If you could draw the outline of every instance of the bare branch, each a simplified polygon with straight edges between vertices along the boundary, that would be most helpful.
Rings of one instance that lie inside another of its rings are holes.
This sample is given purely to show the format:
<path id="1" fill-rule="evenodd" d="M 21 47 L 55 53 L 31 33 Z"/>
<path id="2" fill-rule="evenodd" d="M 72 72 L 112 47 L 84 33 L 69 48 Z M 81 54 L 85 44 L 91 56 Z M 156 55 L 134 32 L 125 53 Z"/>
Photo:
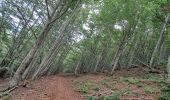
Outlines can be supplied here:
<path id="1" fill-rule="evenodd" d="M 51 17 L 49 11 L 48 4 L 48 0 L 45 0 L 46 5 L 47 15 L 48 19 L 52 18 Z"/>

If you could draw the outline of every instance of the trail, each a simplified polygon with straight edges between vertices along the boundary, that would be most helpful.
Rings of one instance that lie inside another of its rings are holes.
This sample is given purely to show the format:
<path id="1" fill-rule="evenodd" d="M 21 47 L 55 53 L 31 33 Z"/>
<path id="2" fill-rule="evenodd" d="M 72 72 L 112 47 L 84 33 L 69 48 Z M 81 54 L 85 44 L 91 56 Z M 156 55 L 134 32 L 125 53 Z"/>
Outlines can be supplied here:
<path id="1" fill-rule="evenodd" d="M 10 100 L 82 100 L 81 94 L 78 94 L 80 93 L 74 91 L 74 89 L 72 85 L 72 77 L 66 77 L 62 75 L 57 75 L 59 76 L 55 76 L 45 77 L 39 80 L 37 80 L 31 85 L 27 88 L 21 88 L 17 89 L 14 93 L 12 93 Z"/>

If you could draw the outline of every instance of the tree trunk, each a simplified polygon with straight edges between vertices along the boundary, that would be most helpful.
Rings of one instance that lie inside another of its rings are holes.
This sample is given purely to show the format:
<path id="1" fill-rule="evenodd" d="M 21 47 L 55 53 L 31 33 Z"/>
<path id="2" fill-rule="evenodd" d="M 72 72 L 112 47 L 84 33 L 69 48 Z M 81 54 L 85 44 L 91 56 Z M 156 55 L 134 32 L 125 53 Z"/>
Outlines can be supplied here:
<path id="1" fill-rule="evenodd" d="M 58 7 L 57 11 L 53 11 L 54 15 L 55 16 L 51 16 L 51 18 L 47 21 L 46 25 L 45 25 L 41 35 L 40 36 L 37 40 L 35 44 L 31 49 L 24 59 L 23 60 L 15 73 L 11 81 L 10 82 L 10 88 L 17 86 L 19 82 L 21 79 L 21 77 L 26 68 L 28 67 L 34 57 L 35 53 L 36 53 L 43 43 L 45 39 L 48 35 L 49 32 L 52 27 L 54 22 L 55 22 L 57 17 L 58 17 L 60 12 L 64 5 L 60 5 L 62 6 Z"/>
<path id="2" fill-rule="evenodd" d="M 102 55 L 104 51 L 104 49 L 103 49 L 97 60 L 97 62 L 94 69 L 94 72 L 97 72 L 97 69 L 102 57 Z"/>
<path id="3" fill-rule="evenodd" d="M 74 72 L 75 75 L 78 75 L 78 69 L 80 65 L 80 61 L 82 60 L 79 60 L 75 69 Z"/>
<path id="4" fill-rule="evenodd" d="M 129 25 L 126 27 L 125 28 L 123 33 L 124 35 L 122 39 L 121 41 L 120 39 L 120 43 L 117 50 L 113 60 L 112 62 L 112 66 L 111 75 L 112 75 L 117 66 L 117 65 L 122 54 L 130 38 L 131 38 L 135 31 L 137 26 L 140 19 L 140 15 L 137 14 L 134 20 L 137 20 L 132 23 L 129 22 Z"/>
<path id="5" fill-rule="evenodd" d="M 22 80 L 28 79 L 26 78 L 29 76 L 30 72 L 33 68 L 33 66 L 34 68 L 38 58 L 38 51 L 35 55 L 35 56 L 30 64 L 26 69 L 22 75 Z"/>
<path id="6" fill-rule="evenodd" d="M 139 36 L 135 37 L 137 38 L 136 41 L 132 41 L 133 43 L 131 44 L 135 44 L 134 45 L 130 51 L 130 55 L 128 65 L 128 69 L 131 67 L 135 54 L 136 49 L 139 41 L 139 39 L 140 41 Z"/>
<path id="7" fill-rule="evenodd" d="M 161 43 L 163 39 L 165 33 L 166 27 L 167 26 L 170 15 L 170 13 L 168 13 L 165 19 L 165 21 L 162 28 L 159 38 L 153 52 L 151 57 L 149 65 L 152 66 L 154 61 L 154 59 L 161 46 Z"/>
<path id="8" fill-rule="evenodd" d="M 61 42 L 59 43 L 59 42 L 57 43 L 57 47 L 55 46 L 55 47 L 53 47 L 53 49 L 50 50 L 49 52 L 47 53 L 48 55 L 45 56 L 42 61 L 38 68 L 34 73 L 32 77 L 32 80 L 36 79 L 38 77 L 39 74 L 43 74 L 43 70 L 46 69 L 46 67 L 48 67 L 51 61 L 52 60 L 51 57 L 52 55 L 56 54 L 58 50 L 61 43 Z M 40 73 L 41 72 L 41 73 Z"/>
<path id="9" fill-rule="evenodd" d="M 127 36 L 125 33 L 124 35 L 121 42 L 120 43 L 116 52 L 114 58 L 112 62 L 112 67 L 111 76 L 113 74 L 114 70 L 115 70 L 121 55 L 122 55 L 123 51 L 123 50 L 126 46 L 127 42 L 128 38 L 127 40 Z"/>
<path id="10" fill-rule="evenodd" d="M 54 43 L 54 44 L 50 49 L 46 56 L 44 58 L 38 69 L 34 74 L 32 78 L 32 80 L 36 79 L 41 71 L 41 74 L 44 74 L 42 73 L 46 70 L 43 70 L 48 68 L 47 64 L 48 66 L 54 57 L 54 55 L 55 55 L 57 50 L 58 50 L 61 43 L 62 42 L 63 42 L 64 33 L 66 32 L 64 32 L 72 20 L 76 13 L 74 11 L 73 13 L 67 21 L 63 24 L 59 30 L 60 35 L 59 35 L 57 39 Z"/>
<path id="11" fill-rule="evenodd" d="M 70 47 L 65 47 L 67 48 L 63 51 L 58 60 L 56 63 L 57 69 L 52 71 L 55 73 L 53 74 L 56 74 L 62 71 L 62 67 L 63 69 L 62 65 L 64 61 L 68 55 L 71 49 Z"/>
<path id="12" fill-rule="evenodd" d="M 11 81 L 10 82 L 10 87 L 14 87 L 14 86 L 18 85 L 19 80 L 20 81 L 22 74 L 29 65 L 34 57 L 34 56 L 38 49 L 41 45 L 43 42 L 45 38 L 45 36 L 46 38 L 50 29 L 49 24 L 48 25 L 47 23 L 46 28 L 44 28 L 44 30 L 42 34 L 38 39 L 36 43 L 32 48 L 30 51 L 21 63 L 19 67 L 15 73 Z"/>
<path id="13" fill-rule="evenodd" d="M 168 75 L 167 81 L 170 85 L 170 55 L 168 59 L 167 69 Z"/>

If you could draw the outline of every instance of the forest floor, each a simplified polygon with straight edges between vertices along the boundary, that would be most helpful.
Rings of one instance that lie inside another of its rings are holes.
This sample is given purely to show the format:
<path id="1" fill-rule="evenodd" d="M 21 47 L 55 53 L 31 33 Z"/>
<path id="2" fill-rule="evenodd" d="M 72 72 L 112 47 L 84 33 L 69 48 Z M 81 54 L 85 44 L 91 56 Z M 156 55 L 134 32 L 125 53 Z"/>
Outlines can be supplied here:
<path id="1" fill-rule="evenodd" d="M 164 84 L 164 80 L 163 75 L 159 74 L 153 74 L 144 72 L 142 69 L 138 68 L 134 68 L 129 71 L 125 69 L 120 70 L 116 71 L 115 72 L 113 76 L 109 76 L 105 73 L 85 74 L 79 76 L 81 77 L 75 77 L 77 76 L 62 74 L 64 75 L 49 76 L 43 77 L 35 81 L 31 82 L 25 87 L 20 86 L 12 92 L 8 98 L 9 99 L 4 99 L 0 98 L 0 100 L 32 100 L 98 100 L 100 97 L 100 100 L 120 100 L 115 98 L 121 98 L 121 100 L 157 100 L 160 95 L 160 90 L 161 88 Z M 3 88 L 6 84 L 7 86 L 7 81 L 5 80 L 0 80 L 0 88 Z M 106 99 L 101 99 L 104 98 Z"/>

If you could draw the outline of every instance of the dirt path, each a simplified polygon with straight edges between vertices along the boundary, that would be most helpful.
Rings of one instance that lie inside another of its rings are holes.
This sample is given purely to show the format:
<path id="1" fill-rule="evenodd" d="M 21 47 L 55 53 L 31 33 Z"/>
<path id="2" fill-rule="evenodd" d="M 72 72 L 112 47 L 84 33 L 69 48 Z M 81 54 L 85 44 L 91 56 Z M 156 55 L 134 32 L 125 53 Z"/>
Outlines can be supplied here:
<path id="1" fill-rule="evenodd" d="M 55 76 L 45 77 L 39 80 L 37 80 L 27 88 L 19 88 L 12 93 L 10 100 L 82 100 L 82 97 L 80 93 L 74 91 L 74 89 L 72 85 L 72 77 L 67 77 L 60 75 L 59 76 Z"/>

